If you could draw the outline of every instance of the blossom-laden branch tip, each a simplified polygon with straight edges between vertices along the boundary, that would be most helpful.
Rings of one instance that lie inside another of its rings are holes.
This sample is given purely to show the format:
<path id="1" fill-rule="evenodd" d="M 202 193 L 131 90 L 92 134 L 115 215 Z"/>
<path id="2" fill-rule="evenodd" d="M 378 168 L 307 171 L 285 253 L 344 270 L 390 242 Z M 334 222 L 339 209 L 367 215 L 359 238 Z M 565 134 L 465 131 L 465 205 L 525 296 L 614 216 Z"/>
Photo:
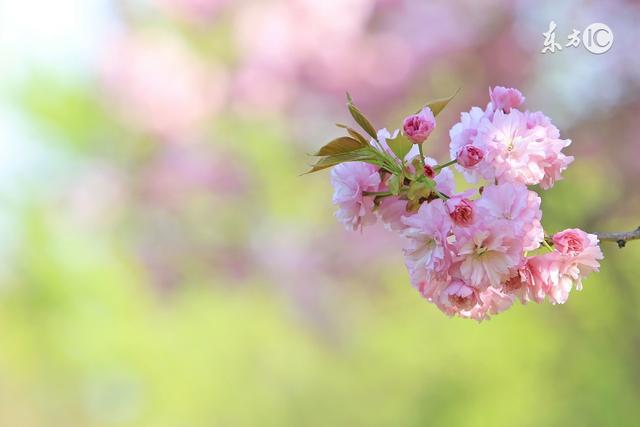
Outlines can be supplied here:
<path id="1" fill-rule="evenodd" d="M 640 238 L 640 228 L 632 232 L 591 234 L 578 229 L 567 229 L 546 237 L 542 225 L 541 197 L 527 187 L 538 184 L 542 190 L 551 188 L 574 159 L 562 152 L 572 141 L 560 138 L 560 132 L 544 114 L 520 109 L 526 99 L 516 88 L 494 87 L 489 92 L 490 101 L 486 108 L 474 107 L 460 115 L 460 121 L 449 130 L 450 159 L 440 163 L 422 152 L 436 125 L 436 118 L 453 97 L 431 102 L 403 121 L 402 128 L 391 132 L 384 128 L 377 131 L 348 95 L 348 108 L 353 118 L 371 139 L 346 126 L 348 136 L 329 142 L 316 155 L 320 157 L 310 172 L 332 167 L 331 178 L 334 189 L 333 201 L 338 207 L 336 218 L 349 230 L 361 229 L 379 220 L 389 229 L 405 237 L 404 255 L 410 281 L 423 297 L 448 315 L 482 320 L 508 309 L 514 301 L 559 304 L 565 303 L 572 289 L 581 290 L 584 277 L 598 269 L 602 254 L 598 241 L 616 241 L 621 248 L 628 241 Z M 484 183 L 473 189 L 456 192 L 453 169 L 461 173 L 469 184 Z"/>

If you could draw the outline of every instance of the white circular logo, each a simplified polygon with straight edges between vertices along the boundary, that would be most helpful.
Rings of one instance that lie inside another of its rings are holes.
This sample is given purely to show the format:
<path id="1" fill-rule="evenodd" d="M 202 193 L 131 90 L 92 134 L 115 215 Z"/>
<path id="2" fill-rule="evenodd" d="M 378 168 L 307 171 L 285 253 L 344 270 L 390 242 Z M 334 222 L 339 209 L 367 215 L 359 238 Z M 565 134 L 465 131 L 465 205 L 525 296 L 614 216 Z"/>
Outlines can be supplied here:
<path id="1" fill-rule="evenodd" d="M 602 23 L 591 23 L 583 32 L 583 44 L 588 51 L 594 54 L 602 54 L 608 51 L 612 46 L 614 39 L 613 33 L 607 25 Z"/>

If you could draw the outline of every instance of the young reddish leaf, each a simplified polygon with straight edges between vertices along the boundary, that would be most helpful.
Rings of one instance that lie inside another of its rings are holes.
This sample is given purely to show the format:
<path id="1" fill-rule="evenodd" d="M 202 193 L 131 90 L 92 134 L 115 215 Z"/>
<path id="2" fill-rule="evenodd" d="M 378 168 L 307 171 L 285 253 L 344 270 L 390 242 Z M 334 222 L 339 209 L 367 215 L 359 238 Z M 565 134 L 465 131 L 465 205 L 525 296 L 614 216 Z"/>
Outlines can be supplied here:
<path id="1" fill-rule="evenodd" d="M 437 116 L 460 91 L 459 88 L 454 94 L 449 97 L 435 100 L 429 102 L 419 110 L 415 113 L 418 114 L 423 108 L 428 107 L 430 108 L 434 116 Z"/>
<path id="2" fill-rule="evenodd" d="M 377 140 L 377 134 L 374 127 L 364 115 L 353 103 L 353 100 L 347 92 L 347 97 L 348 101 L 347 105 L 350 112 L 355 121 L 361 126 L 363 130 L 373 138 Z"/>
<path id="3" fill-rule="evenodd" d="M 316 162 L 309 171 L 308 171 L 303 174 L 308 174 L 334 166 L 341 163 L 355 161 L 362 161 L 374 164 L 380 166 L 371 148 L 367 147 L 368 148 L 362 148 L 352 151 L 323 157 Z"/>
<path id="4" fill-rule="evenodd" d="M 344 129 L 348 132 L 351 137 L 359 141 L 365 146 L 369 145 L 369 144 L 366 138 L 361 134 L 352 128 L 346 125 L 340 124 L 336 124 L 336 127 L 337 126 Z"/>
<path id="5" fill-rule="evenodd" d="M 321 148 L 317 153 L 313 154 L 315 156 L 326 156 L 344 153 L 353 151 L 363 147 L 363 144 L 359 141 L 355 139 L 346 136 L 344 137 L 340 137 L 331 141 Z"/>

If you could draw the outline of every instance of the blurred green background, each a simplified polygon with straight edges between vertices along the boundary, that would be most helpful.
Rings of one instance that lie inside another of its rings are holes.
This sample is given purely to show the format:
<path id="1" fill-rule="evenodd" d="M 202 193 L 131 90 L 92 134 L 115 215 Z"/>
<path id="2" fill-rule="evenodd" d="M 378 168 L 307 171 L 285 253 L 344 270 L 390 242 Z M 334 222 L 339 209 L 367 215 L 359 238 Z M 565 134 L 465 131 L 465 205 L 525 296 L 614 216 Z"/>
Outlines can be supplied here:
<path id="1" fill-rule="evenodd" d="M 441 116 L 427 153 L 445 160 L 448 129 L 471 105 L 486 105 L 489 85 L 516 86 L 527 96 L 527 108 L 544 110 L 573 143 L 568 152 L 577 157 L 561 182 L 543 195 L 544 225 L 550 231 L 576 226 L 592 231 L 626 230 L 640 225 L 639 160 L 640 65 L 635 44 L 640 40 L 640 6 L 634 2 L 473 1 L 321 0 L 58 0 L 54 2 L 6 0 L 0 6 L 0 214 L 0 425 L 20 427 L 59 426 L 636 426 L 640 415 L 640 317 L 636 305 L 640 300 L 640 243 L 621 250 L 608 243 L 600 274 L 593 274 L 565 306 L 520 305 L 484 323 L 445 317 L 409 286 L 398 238 L 377 226 L 365 234 L 344 232 L 333 218 L 328 172 L 300 177 L 309 159 L 304 155 L 340 133 L 331 123 L 348 121 L 343 92 L 348 90 L 379 127 L 393 127 L 425 101 L 463 89 Z M 604 55 L 592 55 L 581 46 L 542 56 L 543 36 L 554 19 L 561 44 L 573 29 L 604 21 L 615 33 L 614 47 Z"/>

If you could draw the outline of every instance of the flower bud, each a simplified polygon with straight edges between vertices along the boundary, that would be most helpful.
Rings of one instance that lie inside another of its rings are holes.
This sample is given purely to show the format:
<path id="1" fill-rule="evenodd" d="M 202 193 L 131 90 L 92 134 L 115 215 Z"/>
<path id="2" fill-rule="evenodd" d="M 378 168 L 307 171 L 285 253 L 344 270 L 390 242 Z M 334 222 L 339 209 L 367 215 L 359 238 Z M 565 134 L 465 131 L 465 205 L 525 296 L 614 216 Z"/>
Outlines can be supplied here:
<path id="1" fill-rule="evenodd" d="M 472 145 L 464 145 L 459 151 L 457 157 L 457 161 L 462 167 L 469 168 L 473 167 L 479 163 L 484 157 L 484 152 L 480 149 Z"/>
<path id="2" fill-rule="evenodd" d="M 434 129 L 436 124 L 434 115 L 429 107 L 426 107 L 417 114 L 406 117 L 403 124 L 403 129 L 405 134 L 413 143 L 418 144 L 424 142 Z"/>
<path id="3" fill-rule="evenodd" d="M 425 176 L 426 176 L 429 178 L 433 179 L 435 176 L 436 175 L 434 170 L 433 167 L 427 164 L 425 164 L 424 168 L 423 168 Z"/>
<path id="4" fill-rule="evenodd" d="M 491 104 L 493 105 L 494 111 L 502 110 L 506 113 L 510 112 L 511 108 L 516 108 L 523 104 L 525 99 L 521 92 L 513 88 L 508 88 L 497 86 L 490 90 L 490 94 Z"/>

